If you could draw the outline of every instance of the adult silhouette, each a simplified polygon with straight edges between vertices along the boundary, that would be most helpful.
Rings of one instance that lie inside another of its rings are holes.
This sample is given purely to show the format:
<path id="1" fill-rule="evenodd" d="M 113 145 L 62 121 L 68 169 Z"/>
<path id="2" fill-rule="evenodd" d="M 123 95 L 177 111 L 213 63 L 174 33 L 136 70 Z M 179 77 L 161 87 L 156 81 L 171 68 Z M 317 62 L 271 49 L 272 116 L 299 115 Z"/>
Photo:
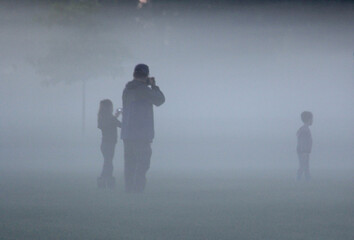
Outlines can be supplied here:
<path id="1" fill-rule="evenodd" d="M 150 166 L 150 161 L 152 153 L 151 144 L 154 138 L 154 124 L 153 105 L 158 106 L 162 105 L 165 101 L 164 95 L 156 84 L 155 78 L 149 76 L 149 67 L 144 64 L 139 64 L 135 66 L 133 75 L 134 79 L 127 83 L 122 95 L 123 105 L 123 111 L 121 137 L 124 143 L 124 164 L 125 186 L 126 192 L 143 192 L 146 185 L 146 174 Z"/>

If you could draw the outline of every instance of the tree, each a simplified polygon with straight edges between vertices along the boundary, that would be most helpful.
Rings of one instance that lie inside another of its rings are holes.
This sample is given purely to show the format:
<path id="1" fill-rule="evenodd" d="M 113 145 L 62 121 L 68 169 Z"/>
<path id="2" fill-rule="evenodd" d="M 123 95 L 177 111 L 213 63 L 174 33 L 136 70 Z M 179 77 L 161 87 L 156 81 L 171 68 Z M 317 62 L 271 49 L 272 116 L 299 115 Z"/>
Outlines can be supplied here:
<path id="1" fill-rule="evenodd" d="M 37 73 L 43 78 L 43 83 L 48 84 L 55 84 L 61 82 L 70 83 L 78 81 L 82 81 L 82 132 L 84 135 L 85 129 L 85 118 L 86 92 L 85 85 L 88 80 L 107 77 L 114 77 L 120 73 L 123 56 L 126 56 L 126 50 L 114 39 L 106 37 L 98 18 L 96 17 L 100 6 L 96 1 L 71 1 L 63 3 L 56 3 L 52 4 L 46 16 L 41 21 L 47 25 L 52 33 L 48 53 L 33 62 Z"/>

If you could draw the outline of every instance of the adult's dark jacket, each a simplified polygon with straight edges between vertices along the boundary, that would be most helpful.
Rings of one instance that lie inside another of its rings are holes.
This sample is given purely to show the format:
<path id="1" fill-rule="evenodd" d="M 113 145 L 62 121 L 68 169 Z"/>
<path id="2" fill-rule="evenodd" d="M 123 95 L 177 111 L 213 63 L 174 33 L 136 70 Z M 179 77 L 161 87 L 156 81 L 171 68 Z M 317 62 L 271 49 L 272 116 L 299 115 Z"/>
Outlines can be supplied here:
<path id="1" fill-rule="evenodd" d="M 126 84 L 126 86 L 123 92 L 122 101 L 123 99 L 123 115 L 122 120 L 121 139 L 126 140 L 133 140 L 152 141 L 154 137 L 154 126 L 153 105 L 158 106 L 162 105 L 165 101 L 164 95 L 157 86 L 153 86 L 149 87 L 146 83 L 136 80 L 132 80 Z"/>

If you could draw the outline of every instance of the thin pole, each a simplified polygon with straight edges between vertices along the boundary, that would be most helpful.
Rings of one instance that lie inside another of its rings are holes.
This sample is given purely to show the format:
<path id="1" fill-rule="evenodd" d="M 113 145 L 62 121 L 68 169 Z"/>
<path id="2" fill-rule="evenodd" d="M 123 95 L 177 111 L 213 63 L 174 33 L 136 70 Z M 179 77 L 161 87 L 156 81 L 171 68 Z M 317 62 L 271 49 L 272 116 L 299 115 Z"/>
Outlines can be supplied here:
<path id="1" fill-rule="evenodd" d="M 84 138 L 85 134 L 85 119 L 86 103 L 86 81 L 82 81 L 82 135 Z"/>

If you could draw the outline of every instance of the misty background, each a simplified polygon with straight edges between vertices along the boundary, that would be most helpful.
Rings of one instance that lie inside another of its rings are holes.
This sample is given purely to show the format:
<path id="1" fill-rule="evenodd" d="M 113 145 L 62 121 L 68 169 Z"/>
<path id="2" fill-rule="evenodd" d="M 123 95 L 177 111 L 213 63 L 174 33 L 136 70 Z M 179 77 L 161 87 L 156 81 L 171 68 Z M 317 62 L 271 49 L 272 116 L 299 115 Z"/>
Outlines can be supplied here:
<path id="1" fill-rule="evenodd" d="M 150 175 L 155 171 L 196 173 L 206 171 L 255 169 L 259 171 L 282 170 L 294 179 L 297 167 L 296 144 L 296 131 L 301 126 L 300 113 L 305 110 L 314 112 L 314 122 L 311 128 L 314 143 L 310 163 L 314 178 L 319 170 L 344 169 L 353 171 L 354 141 L 354 75 L 353 62 L 354 24 L 353 3 L 308 4 L 291 2 L 227 4 L 209 4 L 167 3 L 155 1 L 139 10 L 134 4 L 109 7 L 104 4 L 86 16 L 90 21 L 71 20 L 66 16 L 62 19 L 60 7 L 46 4 L 21 4 L 1 3 L 0 18 L 0 171 L 40 171 L 91 172 L 98 175 L 103 160 L 99 149 L 101 134 L 97 126 L 97 113 L 100 99 L 112 99 L 115 108 L 122 107 L 121 95 L 126 83 L 131 80 L 134 66 L 138 63 L 146 63 L 166 97 L 166 103 L 155 110 L 155 137 Z M 121 175 L 123 164 L 123 144 L 119 140 L 114 161 L 115 175 Z M 83 80 L 85 83 L 85 130 L 82 134 Z M 88 55 L 80 58 L 80 51 Z"/>

